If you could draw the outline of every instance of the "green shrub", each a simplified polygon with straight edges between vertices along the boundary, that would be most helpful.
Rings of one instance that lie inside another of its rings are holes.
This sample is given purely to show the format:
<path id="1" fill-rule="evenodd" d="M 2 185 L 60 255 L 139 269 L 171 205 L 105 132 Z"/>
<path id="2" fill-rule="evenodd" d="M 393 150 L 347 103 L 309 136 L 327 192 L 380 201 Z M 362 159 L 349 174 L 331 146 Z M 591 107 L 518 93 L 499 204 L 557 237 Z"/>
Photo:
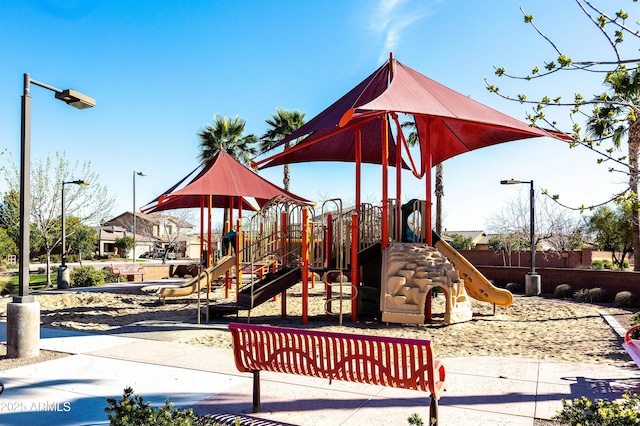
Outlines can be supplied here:
<path id="1" fill-rule="evenodd" d="M 70 274 L 70 281 L 71 287 L 91 287 L 100 286 L 104 284 L 104 277 L 102 273 L 91 266 L 82 266 L 71 269 Z"/>
<path id="2" fill-rule="evenodd" d="M 637 312 L 633 317 L 631 322 L 632 326 L 639 325 L 640 325 L 640 312 Z M 631 338 L 635 339 L 640 340 L 640 329 L 631 333 Z"/>
<path id="3" fill-rule="evenodd" d="M 521 294 L 523 291 L 521 283 L 511 282 L 507 284 L 506 285 L 505 289 L 509 291 L 512 293 L 517 294 Z"/>
<path id="4" fill-rule="evenodd" d="M 611 261 L 606 259 L 597 259 L 592 261 L 592 269 L 597 270 L 610 269 L 608 270 L 613 269 L 613 265 Z"/>
<path id="5" fill-rule="evenodd" d="M 101 269 L 101 274 L 103 275 L 104 283 L 115 283 L 119 281 L 118 276 L 114 274 L 112 268 L 108 267 L 105 267 Z"/>
<path id="6" fill-rule="evenodd" d="M 11 281 L 11 277 L 8 275 L 0 275 L 0 295 L 14 294 L 18 292 L 18 284 L 16 283 L 12 283 Z"/>
<path id="7" fill-rule="evenodd" d="M 573 298 L 574 294 L 574 291 L 570 284 L 561 284 L 555 287 L 553 297 L 562 299 Z"/>
<path id="8" fill-rule="evenodd" d="M 122 399 L 108 398 L 105 410 L 111 426 L 149 425 L 164 426 L 171 426 L 175 425 L 180 426 L 222 426 L 208 415 L 203 417 L 196 416 L 191 409 L 175 408 L 173 403 L 167 399 L 164 406 L 157 409 L 150 407 L 150 403 L 144 401 L 142 397 L 134 394 L 132 388 L 128 387 L 124 389 Z"/>
<path id="9" fill-rule="evenodd" d="M 554 418 L 562 424 L 574 426 L 583 425 L 600 425 L 604 426 L 608 425 L 625 426 L 640 425 L 640 395 L 626 391 L 621 400 L 611 402 L 600 399 L 593 401 L 586 397 L 577 398 L 570 402 L 563 399 L 562 402 L 563 407 Z"/>
<path id="10" fill-rule="evenodd" d="M 640 301 L 637 295 L 629 291 L 621 291 L 623 292 L 618 292 L 615 296 L 614 302 L 615 306 L 620 307 L 630 308 L 637 307 L 640 303 Z"/>
<path id="11" fill-rule="evenodd" d="M 581 289 L 575 293 L 575 298 L 580 301 L 590 303 L 607 303 L 612 301 L 610 293 L 605 289 L 597 287 L 596 288 L 586 289 Z"/>

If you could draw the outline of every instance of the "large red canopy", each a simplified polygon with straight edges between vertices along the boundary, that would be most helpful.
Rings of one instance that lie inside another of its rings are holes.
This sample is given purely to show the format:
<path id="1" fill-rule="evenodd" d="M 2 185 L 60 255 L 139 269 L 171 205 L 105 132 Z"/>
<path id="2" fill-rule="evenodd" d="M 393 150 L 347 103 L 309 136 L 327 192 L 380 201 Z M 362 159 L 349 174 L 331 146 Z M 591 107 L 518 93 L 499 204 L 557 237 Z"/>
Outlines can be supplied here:
<path id="1" fill-rule="evenodd" d="M 337 101 L 273 147 L 281 146 L 286 142 L 306 137 L 298 146 L 297 151 L 283 156 L 278 155 L 256 163 L 261 168 L 291 163 L 321 161 L 356 162 L 356 131 L 359 130 L 362 141 L 360 158 L 362 163 L 382 164 L 382 157 L 380 139 L 384 125 L 381 114 L 356 120 L 345 128 L 339 126 L 340 120 L 346 111 L 370 101 L 384 93 L 388 85 L 388 71 L 386 66 L 382 66 Z M 387 127 L 389 158 L 389 165 L 395 164 L 396 148 L 390 128 Z M 322 140 L 322 144 L 315 143 Z"/>
<path id="2" fill-rule="evenodd" d="M 237 161 L 221 148 L 217 153 L 197 175 L 185 186 L 179 189 L 174 189 L 182 183 L 180 182 L 169 191 L 150 203 L 151 206 L 142 210 L 149 212 L 192 207 L 200 207 L 203 199 L 205 208 L 209 206 L 208 197 L 212 196 L 212 207 L 237 207 L 238 200 L 242 200 L 243 208 L 257 210 L 244 197 L 252 197 L 261 206 L 274 197 L 284 195 L 307 204 L 313 204 L 307 200 L 297 196 L 271 183 Z"/>
<path id="3" fill-rule="evenodd" d="M 280 145 L 297 139 L 298 143 L 286 151 L 257 162 L 256 166 L 263 168 L 283 164 L 313 161 L 356 161 L 356 203 L 359 208 L 359 162 L 370 162 L 381 164 L 383 171 L 382 194 L 383 198 L 382 221 L 386 224 L 388 183 L 387 176 L 387 167 L 393 160 L 397 166 L 396 192 L 399 199 L 401 192 L 400 185 L 402 156 L 395 154 L 401 149 L 403 136 L 397 113 L 413 115 L 419 138 L 421 159 L 419 170 L 413 172 L 418 176 L 426 176 L 426 210 L 425 214 L 427 243 L 431 243 L 431 169 L 433 165 L 462 153 L 504 142 L 548 135 L 541 130 L 534 128 L 462 95 L 400 63 L 391 56 L 387 62 L 353 89 L 313 119 L 283 140 Z M 390 118 L 395 122 L 398 139 L 393 143 L 387 123 Z M 386 240 L 386 231 L 383 224 L 383 248 Z M 358 149 L 363 153 L 357 156 Z"/>
<path id="4" fill-rule="evenodd" d="M 289 151 L 255 163 L 262 168 L 283 164 L 312 161 L 354 161 L 355 129 L 361 127 L 362 143 L 362 162 L 382 164 L 380 152 L 383 136 L 381 120 L 385 114 L 391 112 L 413 114 L 421 143 L 422 165 L 421 175 L 425 173 L 425 164 L 436 164 L 462 153 L 503 142 L 548 135 L 544 132 L 497 111 L 432 80 L 394 59 L 390 59 L 380 68 L 340 99 L 280 143 L 307 136 Z M 395 159 L 395 144 L 390 143 L 389 160 Z"/>

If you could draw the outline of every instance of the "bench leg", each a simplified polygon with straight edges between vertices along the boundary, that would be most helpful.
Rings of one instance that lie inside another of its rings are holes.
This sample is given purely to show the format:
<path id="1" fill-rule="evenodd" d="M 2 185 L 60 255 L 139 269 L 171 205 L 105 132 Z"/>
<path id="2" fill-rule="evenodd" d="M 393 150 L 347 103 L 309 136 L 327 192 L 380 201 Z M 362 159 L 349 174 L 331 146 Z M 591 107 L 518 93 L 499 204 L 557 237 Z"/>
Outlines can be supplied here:
<path id="1" fill-rule="evenodd" d="M 430 410 L 430 414 L 429 425 L 437 426 L 438 424 L 438 404 L 437 400 L 433 397 L 431 397 Z"/>
<path id="2" fill-rule="evenodd" d="M 258 370 L 253 372 L 253 412 L 256 413 L 260 412 L 260 371 Z"/>

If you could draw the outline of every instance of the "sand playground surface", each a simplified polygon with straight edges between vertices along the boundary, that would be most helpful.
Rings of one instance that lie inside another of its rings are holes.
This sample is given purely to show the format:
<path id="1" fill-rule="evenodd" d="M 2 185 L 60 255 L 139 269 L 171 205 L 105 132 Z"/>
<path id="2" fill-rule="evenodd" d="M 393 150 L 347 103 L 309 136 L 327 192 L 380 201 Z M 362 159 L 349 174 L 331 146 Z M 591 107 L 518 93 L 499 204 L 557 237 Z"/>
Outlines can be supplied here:
<path id="1" fill-rule="evenodd" d="M 375 320 L 362 319 L 355 323 L 350 322 L 350 302 L 343 302 L 343 325 L 339 325 L 339 316 L 325 314 L 325 287 L 320 283 L 309 291 L 309 322 L 303 326 L 301 319 L 301 283 L 287 291 L 287 318 L 281 318 L 281 299 L 269 301 L 251 310 L 251 322 L 289 327 L 300 327 L 360 334 L 379 335 L 432 340 L 435 358 L 475 356 L 495 356 L 533 358 L 545 360 L 613 365 L 623 367 L 631 367 L 635 365 L 621 346 L 621 340 L 599 312 L 605 312 L 613 316 L 624 329 L 628 328 L 635 310 L 624 309 L 537 297 L 515 296 L 511 307 L 497 307 L 494 317 L 492 304 L 472 301 L 473 321 L 450 325 L 439 324 L 437 319 L 442 319 L 444 296 L 433 299 L 433 317 L 436 323 L 420 325 L 385 324 Z M 41 309 L 41 326 L 99 334 L 110 334 L 231 349 L 231 338 L 225 326 L 232 321 L 247 322 L 247 311 L 221 318 L 211 318 L 207 324 L 203 313 L 200 326 L 196 326 L 198 300 L 196 294 L 187 297 L 168 299 L 165 304 L 155 296 L 142 291 L 139 285 L 129 284 L 117 288 L 42 292 L 35 293 Z M 24 364 L 24 360 L 7 359 L 4 355 L 6 349 L 3 344 L 0 348 L 0 371 Z M 6 319 L 6 304 L 11 301 L 10 295 L 0 298 L 0 319 Z M 224 301 L 224 290 L 218 287 L 210 296 L 211 300 Z M 41 351 L 41 360 L 64 355 Z M 339 302 L 333 302 L 333 311 L 339 311 Z M 206 293 L 201 294 L 201 305 L 205 305 Z"/>

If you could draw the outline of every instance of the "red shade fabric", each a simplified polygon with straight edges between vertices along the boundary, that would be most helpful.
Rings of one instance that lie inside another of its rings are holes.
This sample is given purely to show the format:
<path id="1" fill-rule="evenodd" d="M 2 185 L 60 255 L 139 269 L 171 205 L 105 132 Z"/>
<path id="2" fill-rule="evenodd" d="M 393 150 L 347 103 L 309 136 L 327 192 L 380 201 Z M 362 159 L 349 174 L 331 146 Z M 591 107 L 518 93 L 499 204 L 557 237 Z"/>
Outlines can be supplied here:
<path id="1" fill-rule="evenodd" d="M 395 60 L 390 60 L 357 86 L 324 111 L 281 142 L 291 141 L 306 135 L 305 139 L 286 153 L 278 154 L 257 163 L 261 168 L 290 163 L 318 161 L 354 162 L 355 127 L 361 126 L 363 162 L 381 164 L 381 146 L 383 135 L 381 124 L 382 115 L 391 112 L 413 114 L 420 139 L 422 159 L 422 175 L 426 164 L 436 164 L 462 153 L 504 142 L 533 137 L 548 136 L 545 132 L 497 111 L 442 85 Z M 389 162 L 395 161 L 395 143 L 390 141 Z M 427 161 L 426 155 L 431 155 L 431 161 Z M 393 78 L 390 70 L 393 65 Z"/>
<path id="2" fill-rule="evenodd" d="M 366 103 L 382 94 L 386 90 L 389 76 L 389 70 L 387 66 L 382 66 L 346 94 L 307 123 L 278 143 L 274 147 L 305 137 L 296 150 L 292 150 L 288 153 L 272 157 L 262 166 L 263 161 L 255 163 L 261 168 L 293 163 L 323 161 L 356 162 L 355 151 L 356 129 L 359 128 L 361 133 L 361 159 L 363 163 L 382 164 L 382 153 L 380 141 L 382 133 L 382 118 L 380 114 L 376 114 L 370 117 L 360 117 L 356 119 L 346 128 L 341 128 L 339 124 L 341 119 L 346 112 Z M 389 144 L 389 165 L 395 165 L 395 146 L 390 128 L 387 128 Z"/>
<path id="3" fill-rule="evenodd" d="M 540 130 L 484 105 L 445 86 L 425 76 L 395 60 L 394 75 L 388 89 L 383 94 L 358 108 L 356 115 L 374 111 L 390 111 L 414 115 L 415 120 L 421 142 L 430 140 L 432 163 L 436 164 L 462 153 L 504 142 L 534 137 L 549 136 L 544 131 Z"/>
<path id="4" fill-rule="evenodd" d="M 201 206 L 201 196 L 205 196 L 205 206 L 208 206 L 209 195 L 214 195 L 212 207 L 237 207 L 238 197 L 243 199 L 243 208 L 257 210 L 243 198 L 252 197 L 261 206 L 274 197 L 283 195 L 308 205 L 314 204 L 307 200 L 282 189 L 263 178 L 237 161 L 221 148 L 216 155 L 210 160 L 200 173 L 185 186 L 158 198 L 156 204 L 149 207 L 147 212 Z"/>
<path id="5" fill-rule="evenodd" d="M 189 195 L 187 196 L 161 196 L 153 203 L 141 209 L 141 212 L 146 213 L 188 208 L 199 208 L 203 205 L 204 208 L 209 208 L 209 195 Z M 212 198 L 211 208 L 227 208 L 231 206 L 237 209 L 238 198 L 242 199 L 242 209 L 248 211 L 259 211 L 256 207 L 243 197 L 235 197 L 214 195 Z"/>

